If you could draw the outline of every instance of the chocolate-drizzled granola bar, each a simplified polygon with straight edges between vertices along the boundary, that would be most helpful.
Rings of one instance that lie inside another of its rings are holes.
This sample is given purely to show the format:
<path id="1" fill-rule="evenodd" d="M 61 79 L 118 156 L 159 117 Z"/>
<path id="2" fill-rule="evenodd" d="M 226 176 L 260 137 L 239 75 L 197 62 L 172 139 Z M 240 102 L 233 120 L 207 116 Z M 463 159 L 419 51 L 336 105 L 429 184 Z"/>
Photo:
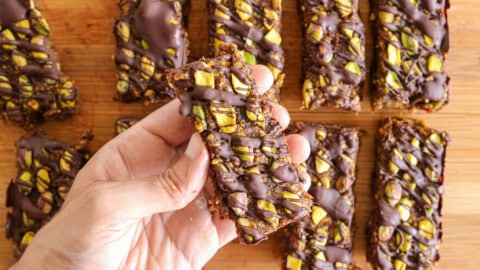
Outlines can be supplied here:
<path id="1" fill-rule="evenodd" d="M 171 87 L 175 90 L 181 101 L 180 113 L 192 118 L 197 130 L 202 136 L 209 150 L 211 161 L 210 168 L 217 196 L 212 205 L 219 209 L 236 223 L 240 241 L 247 244 L 256 243 L 266 238 L 268 234 L 291 222 L 307 216 L 311 201 L 303 187 L 306 173 L 298 170 L 292 162 L 287 150 L 286 139 L 278 122 L 272 118 L 267 97 L 258 94 L 250 66 L 245 63 L 243 55 L 233 46 L 221 44 L 216 58 L 202 60 L 188 64 L 179 69 L 167 71 L 167 78 Z"/>
<path id="2" fill-rule="evenodd" d="M 376 67 L 374 77 L 373 107 L 377 109 L 386 108 L 419 108 L 428 111 L 438 110 L 448 103 L 449 89 L 449 78 L 446 73 L 444 63 L 446 54 L 449 48 L 449 37 L 447 21 L 447 9 L 449 5 L 448 0 L 375 0 L 372 4 L 375 21 L 376 43 Z"/>
<path id="3" fill-rule="evenodd" d="M 121 0 L 119 4 L 122 12 L 115 22 L 114 33 L 117 45 L 114 57 L 118 75 L 116 98 L 122 101 L 137 101 L 142 100 L 149 104 L 175 97 L 172 89 L 168 88 L 165 79 L 165 69 L 179 67 L 187 62 L 188 48 L 188 42 L 185 21 L 185 11 L 188 1 L 172 0 Z"/>
<path id="4" fill-rule="evenodd" d="M 72 81 L 63 74 L 55 52 L 50 41 L 50 30 L 47 22 L 34 1 L 16 0 L 1 0 L 0 5 L 0 113 L 10 122 L 23 127 L 28 128 L 47 119 L 54 119 L 63 120 L 71 117 L 77 112 L 77 90 Z"/>
<path id="5" fill-rule="evenodd" d="M 16 165 L 18 170 L 17 175 L 10 184 L 7 191 L 7 207 L 12 207 L 12 211 L 7 214 L 6 233 L 6 238 L 12 238 L 14 249 L 14 254 L 16 258 L 20 257 L 34 237 L 37 231 L 47 223 L 60 209 L 77 173 L 89 158 L 90 154 L 87 148 L 87 143 L 94 137 L 90 131 L 86 130 L 82 134 L 80 144 L 73 146 L 56 140 L 39 131 L 22 137 L 16 143 L 17 158 Z"/>
<path id="6" fill-rule="evenodd" d="M 442 234 L 441 219 L 441 213 L 443 189 L 444 161 L 449 138 L 447 133 L 434 130 L 427 127 L 420 121 L 395 118 L 388 118 L 381 123 L 377 139 L 377 153 L 374 185 L 375 207 L 370 219 L 368 227 L 369 238 L 368 259 L 376 269 L 431 269 L 439 258 L 438 250 Z"/>
<path id="7" fill-rule="evenodd" d="M 118 135 L 122 133 L 135 124 L 141 120 L 138 118 L 123 117 L 116 119 L 116 120 L 114 124 L 115 131 L 115 135 Z"/>
<path id="8" fill-rule="evenodd" d="M 274 84 L 266 95 L 274 100 L 278 100 L 280 94 L 280 90 L 283 84 L 284 76 L 283 70 L 284 66 L 284 61 L 283 50 L 281 46 L 282 40 L 281 33 L 281 16 L 282 8 L 280 0 L 269 0 L 265 1 L 251 0 L 209 0 L 209 35 L 210 55 L 214 56 L 219 49 L 219 44 L 224 43 L 237 45 L 244 57 L 246 62 L 251 65 L 258 64 L 266 65 L 272 72 L 274 76 Z"/>
<path id="9" fill-rule="evenodd" d="M 358 0 L 338 0 L 334 1 L 306 0 L 299 0 L 299 7 L 303 20 L 304 43 L 303 66 L 304 73 L 303 94 L 303 106 L 307 109 L 314 109 L 326 106 L 356 111 L 360 111 L 361 86 L 365 78 L 366 73 L 365 56 L 365 30 L 358 13 Z"/>
<path id="10" fill-rule="evenodd" d="M 355 181 L 356 163 L 359 147 L 359 130 L 343 127 L 300 122 L 291 126 L 290 132 L 302 134 L 310 143 L 311 153 L 305 164 L 313 183 L 308 193 L 313 197 L 313 202 L 311 214 L 302 220 L 293 224 L 289 229 L 289 241 L 287 245 L 284 269 L 292 270 L 313 269 L 352 269 L 352 230 L 354 210 L 354 202 L 353 185 Z"/>

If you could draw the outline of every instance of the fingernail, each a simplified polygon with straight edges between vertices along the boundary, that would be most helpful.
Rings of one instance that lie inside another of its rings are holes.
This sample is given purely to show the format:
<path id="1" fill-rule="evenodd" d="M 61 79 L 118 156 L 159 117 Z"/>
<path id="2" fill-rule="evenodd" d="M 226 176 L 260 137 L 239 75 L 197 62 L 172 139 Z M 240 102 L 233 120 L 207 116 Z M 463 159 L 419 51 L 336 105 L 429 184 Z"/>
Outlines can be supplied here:
<path id="1" fill-rule="evenodd" d="M 194 133 L 191 138 L 188 145 L 186 150 L 185 153 L 189 158 L 193 160 L 197 158 L 202 152 L 202 151 L 205 146 L 204 146 L 199 134 L 195 133 Z"/>

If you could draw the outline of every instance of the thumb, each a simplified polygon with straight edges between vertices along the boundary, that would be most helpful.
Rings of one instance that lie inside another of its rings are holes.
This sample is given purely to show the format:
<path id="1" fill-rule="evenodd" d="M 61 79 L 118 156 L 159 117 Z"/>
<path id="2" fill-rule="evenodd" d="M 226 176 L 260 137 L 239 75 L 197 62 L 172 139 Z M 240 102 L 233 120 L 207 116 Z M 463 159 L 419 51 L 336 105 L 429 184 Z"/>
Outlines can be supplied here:
<path id="1" fill-rule="evenodd" d="M 94 194 L 92 199 L 94 202 L 94 210 L 99 210 L 106 216 L 118 218 L 141 218 L 158 213 L 176 210 L 182 208 L 195 198 L 205 185 L 208 168 L 208 151 L 203 143 L 199 134 L 195 133 L 191 138 L 185 152 L 176 163 L 162 173 L 141 179 L 137 179 L 116 181 L 98 181 L 93 184 Z"/>

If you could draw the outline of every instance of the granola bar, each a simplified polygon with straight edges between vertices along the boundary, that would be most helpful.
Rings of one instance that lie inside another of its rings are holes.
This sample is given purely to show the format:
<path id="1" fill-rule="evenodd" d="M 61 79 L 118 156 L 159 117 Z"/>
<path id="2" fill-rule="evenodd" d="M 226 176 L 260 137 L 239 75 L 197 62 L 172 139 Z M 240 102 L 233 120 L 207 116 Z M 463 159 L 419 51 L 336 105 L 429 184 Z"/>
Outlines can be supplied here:
<path id="1" fill-rule="evenodd" d="M 191 117 L 197 130 L 202 136 L 209 150 L 211 160 L 210 169 L 217 196 L 212 205 L 236 223 L 240 242 L 248 244 L 256 243 L 266 238 L 268 234 L 293 221 L 306 217 L 311 202 L 303 187 L 306 175 L 293 164 L 287 150 L 286 140 L 279 124 L 272 117 L 268 103 L 268 97 L 259 95 L 256 90 L 256 86 L 250 67 L 244 60 L 244 56 L 233 46 L 222 44 L 216 58 L 206 59 L 191 63 L 179 69 L 167 71 L 167 78 L 171 87 L 175 89 L 181 102 L 180 114 Z"/>
<path id="2" fill-rule="evenodd" d="M 303 20 L 304 43 L 303 66 L 304 74 L 303 91 L 303 106 L 307 109 L 315 109 L 327 106 L 360 112 L 361 87 L 366 75 L 365 52 L 365 30 L 358 13 L 358 0 L 338 0 L 334 1 L 306 0 L 299 0 L 300 10 Z"/>
<path id="3" fill-rule="evenodd" d="M 28 128 L 47 119 L 63 120 L 71 117 L 77 112 L 77 89 L 71 80 L 63 74 L 56 53 L 53 48 L 50 39 L 50 29 L 47 21 L 40 11 L 35 1 L 3 0 L 0 3 L 0 112 L 8 121 L 24 128 Z"/>
<path id="4" fill-rule="evenodd" d="M 16 166 L 18 170 L 17 175 L 11 182 L 7 191 L 7 207 L 12 207 L 12 211 L 7 213 L 6 230 L 6 237 L 12 239 L 14 248 L 14 254 L 17 259 L 21 256 L 40 228 L 50 221 L 53 216 L 59 211 L 73 182 L 76 175 L 89 158 L 90 154 L 87 148 L 87 143 L 94 137 L 90 131 L 85 130 L 78 145 L 70 145 L 50 137 L 39 131 L 24 136 L 16 142 L 17 161 Z"/>
<path id="5" fill-rule="evenodd" d="M 441 217 L 442 198 L 444 189 L 444 161 L 449 138 L 447 133 L 434 130 L 425 126 L 423 122 L 408 119 L 388 118 L 381 123 L 377 139 L 377 153 L 374 185 L 375 207 L 369 222 L 368 231 L 370 241 L 368 249 L 368 258 L 375 268 L 388 269 L 431 269 L 439 258 L 438 250 L 442 236 Z"/>
<path id="6" fill-rule="evenodd" d="M 188 1 L 170 0 L 160 0 L 156 1 L 146 0 L 121 0 L 120 5 L 122 13 L 115 22 L 114 33 L 117 45 L 114 57 L 117 70 L 117 84 L 116 99 L 127 102 L 143 100 L 147 103 L 153 103 L 173 98 L 174 94 L 173 90 L 167 87 L 164 71 L 169 68 L 178 68 L 187 62 L 188 48 L 188 42 L 185 21 L 185 11 Z"/>
<path id="7" fill-rule="evenodd" d="M 311 153 L 305 164 L 312 181 L 312 186 L 308 192 L 313 198 L 313 204 L 311 210 L 311 214 L 302 220 L 293 224 L 289 229 L 289 241 L 286 248 L 286 257 L 284 263 L 284 269 L 292 270 L 313 269 L 353 269 L 352 260 L 352 250 L 354 203 L 353 187 L 356 177 L 356 162 L 359 149 L 359 130 L 338 126 L 325 125 L 299 122 L 291 127 L 290 132 L 302 134 L 310 143 Z"/>
<path id="8" fill-rule="evenodd" d="M 448 0 L 377 0 L 372 5 L 374 9 L 373 14 L 375 18 L 376 40 L 376 64 L 374 79 L 373 107 L 377 109 L 386 108 L 417 108 L 432 111 L 438 110 L 448 103 L 449 91 L 449 78 L 446 73 L 444 61 L 449 47 L 449 37 L 447 21 L 447 9 L 449 5 Z"/>

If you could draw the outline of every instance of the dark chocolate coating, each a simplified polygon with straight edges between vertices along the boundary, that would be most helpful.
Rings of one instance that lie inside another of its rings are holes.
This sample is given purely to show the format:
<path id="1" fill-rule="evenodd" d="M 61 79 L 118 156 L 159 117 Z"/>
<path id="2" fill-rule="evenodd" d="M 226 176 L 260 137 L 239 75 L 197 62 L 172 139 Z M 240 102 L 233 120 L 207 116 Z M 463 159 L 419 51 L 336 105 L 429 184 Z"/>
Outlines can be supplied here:
<path id="1" fill-rule="evenodd" d="M 87 144 L 93 137 L 91 131 L 85 129 L 82 134 L 80 144 L 73 146 L 56 140 L 39 131 L 24 136 L 16 142 L 17 161 L 16 166 L 19 171 L 8 187 L 6 207 L 12 207 L 12 211 L 7 214 L 6 233 L 6 238 L 12 238 L 14 249 L 14 254 L 17 259 L 22 255 L 31 240 L 26 236 L 33 235 L 50 220 L 59 211 L 76 175 L 91 155 L 87 149 Z"/>
<path id="2" fill-rule="evenodd" d="M 118 75 L 116 98 L 122 101 L 138 101 L 142 100 L 148 103 L 153 103 L 174 97 L 174 91 L 166 86 L 164 69 L 179 67 L 187 62 L 188 48 L 188 42 L 185 21 L 187 1 L 171 0 L 130 0 L 120 2 L 122 13 L 115 22 L 114 33 L 117 45 L 114 57 Z"/>
<path id="3" fill-rule="evenodd" d="M 354 201 L 353 186 L 356 179 L 356 162 L 360 143 L 358 130 L 344 127 L 299 122 L 290 126 L 289 132 L 302 134 L 309 142 L 311 149 L 311 153 L 305 164 L 308 172 L 312 179 L 312 185 L 308 193 L 313 197 L 312 211 L 309 216 L 291 226 L 289 231 L 289 242 L 287 243 L 284 269 L 293 270 L 299 269 L 303 270 L 312 269 L 352 269 L 352 252 Z M 323 212 L 324 216 L 319 215 Z"/>
<path id="4" fill-rule="evenodd" d="M 299 7 L 303 23 L 304 42 L 303 47 L 304 51 L 303 56 L 304 83 L 303 88 L 303 106 L 307 109 L 315 109 L 323 107 L 332 107 L 356 111 L 360 111 L 361 87 L 366 75 L 365 52 L 365 30 L 358 13 L 358 0 L 332 1 L 308 0 L 299 0 Z"/>
<path id="5" fill-rule="evenodd" d="M 374 109 L 389 108 L 417 108 L 432 111 L 438 110 L 448 103 L 449 91 L 449 78 L 445 71 L 444 61 L 449 48 L 449 36 L 447 20 L 447 10 L 449 6 L 449 0 L 418 0 L 418 7 L 408 0 L 376 0 L 372 5 L 375 18 L 376 48 L 376 58 L 374 78 L 373 105 Z"/>
<path id="6" fill-rule="evenodd" d="M 438 249 L 442 238 L 441 213 L 443 190 L 444 160 L 449 139 L 448 134 L 426 127 L 423 122 L 408 119 L 394 118 L 387 118 L 381 123 L 377 137 L 377 148 L 376 167 L 374 177 L 374 186 L 375 206 L 368 224 L 368 233 L 369 237 L 368 258 L 375 268 L 388 269 L 421 269 L 432 268 L 439 257 Z"/>
<path id="7" fill-rule="evenodd" d="M 138 118 L 121 117 L 121 118 L 116 119 L 116 120 L 114 124 L 115 131 L 115 135 L 118 135 L 124 132 L 129 128 L 141 120 Z"/>
<path id="8" fill-rule="evenodd" d="M 180 113 L 192 119 L 198 132 L 200 132 L 209 150 L 211 162 L 210 171 L 215 187 L 217 198 L 213 203 L 215 207 L 219 208 L 236 223 L 239 237 L 242 243 L 256 243 L 267 238 L 268 234 L 291 222 L 306 217 L 311 202 L 302 187 L 307 175 L 300 172 L 292 162 L 287 150 L 286 140 L 278 122 L 272 118 L 268 98 L 257 93 L 252 72 L 235 45 L 231 46 L 221 44 L 216 58 L 206 59 L 191 63 L 175 70 L 167 70 L 167 78 L 171 87 L 175 90 L 181 102 Z"/>
<path id="9" fill-rule="evenodd" d="M 209 18 L 209 38 L 210 56 L 214 56 L 218 51 L 220 43 L 232 44 L 236 44 L 239 49 L 244 52 L 245 61 L 249 64 L 263 64 L 270 68 L 274 76 L 274 84 L 271 89 L 266 94 L 274 100 L 279 100 L 280 90 L 283 84 L 284 76 L 283 70 L 284 66 L 284 59 L 283 50 L 281 46 L 281 1 L 273 1 L 243 0 L 239 1 L 227 0 L 208 0 Z M 274 39 L 272 33 L 278 33 L 277 40 Z"/>
<path id="10" fill-rule="evenodd" d="M 34 125 L 47 119 L 57 119 L 61 120 L 72 117 L 77 112 L 77 90 L 70 79 L 63 74 L 55 52 L 49 39 L 50 33 L 46 20 L 38 9 L 34 1 L 14 0 L 2 0 L 0 4 L 0 112 L 8 121 L 25 128 L 29 128 Z"/>

